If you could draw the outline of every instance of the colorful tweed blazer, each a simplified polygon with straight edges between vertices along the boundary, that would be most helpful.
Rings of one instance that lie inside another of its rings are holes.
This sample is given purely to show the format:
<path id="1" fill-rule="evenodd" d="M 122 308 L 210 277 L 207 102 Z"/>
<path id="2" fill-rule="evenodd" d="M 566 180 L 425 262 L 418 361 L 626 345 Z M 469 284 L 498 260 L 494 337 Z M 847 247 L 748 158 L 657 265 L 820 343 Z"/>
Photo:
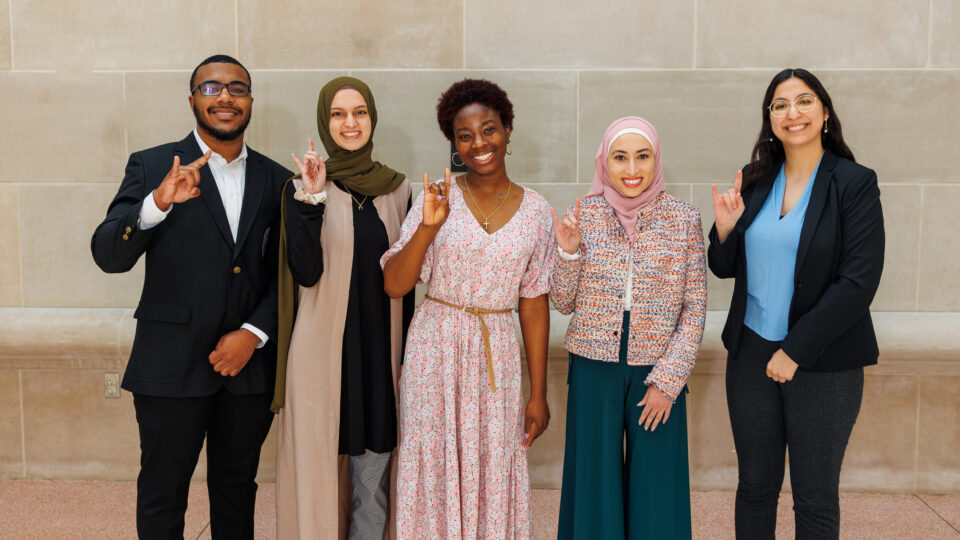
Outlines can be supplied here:
<path id="1" fill-rule="evenodd" d="M 691 205 L 665 192 L 660 194 L 638 218 L 637 231 L 632 240 L 625 234 L 612 209 L 602 195 L 582 199 L 579 222 L 581 234 L 580 259 L 571 261 L 565 260 L 556 253 L 551 279 L 550 298 L 559 312 L 573 315 L 567 330 L 565 346 L 569 352 L 594 360 L 617 363 L 629 256 L 633 258 L 633 272 L 630 326 L 628 342 L 628 365 L 654 365 L 646 381 L 674 400 L 682 390 L 693 368 L 701 344 L 706 310 L 706 285 L 703 235 L 699 211 Z"/>

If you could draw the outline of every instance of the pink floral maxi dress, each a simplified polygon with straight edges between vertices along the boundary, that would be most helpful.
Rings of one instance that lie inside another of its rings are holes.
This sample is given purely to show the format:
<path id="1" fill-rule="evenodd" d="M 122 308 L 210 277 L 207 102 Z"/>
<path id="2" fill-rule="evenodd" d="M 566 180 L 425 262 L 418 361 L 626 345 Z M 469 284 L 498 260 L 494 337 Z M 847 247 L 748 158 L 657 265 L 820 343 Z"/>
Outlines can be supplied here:
<path id="1" fill-rule="evenodd" d="M 399 388 L 400 433 L 397 496 L 397 530 L 399 539 L 525 539 L 531 537 L 527 456 L 523 447 L 525 403 L 521 386 L 520 349 L 512 312 L 483 315 L 489 334 L 496 388 L 492 393 L 489 383 L 484 345 L 478 316 L 425 299 L 418 307 L 409 330 Z M 555 245 L 549 204 L 536 192 L 525 188 L 521 206 L 506 225 L 489 235 L 469 211 L 455 182 L 450 189 L 450 213 L 427 252 L 420 273 L 420 282 L 427 285 L 427 295 L 457 305 L 497 310 L 517 307 L 518 297 L 536 297 L 549 292 L 550 249 Z M 382 264 L 406 245 L 422 220 L 422 193 L 404 221 L 400 238 L 381 259 Z"/>

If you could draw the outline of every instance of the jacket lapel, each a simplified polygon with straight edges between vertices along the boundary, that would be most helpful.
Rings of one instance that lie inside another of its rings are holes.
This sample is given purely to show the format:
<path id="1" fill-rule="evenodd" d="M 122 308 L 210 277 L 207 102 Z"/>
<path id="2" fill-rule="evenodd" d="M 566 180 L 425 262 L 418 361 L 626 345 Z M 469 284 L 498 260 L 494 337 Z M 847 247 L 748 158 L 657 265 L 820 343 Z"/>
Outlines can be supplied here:
<path id="1" fill-rule="evenodd" d="M 737 228 L 742 231 L 746 231 L 755 219 L 767 198 L 772 188 L 776 176 L 779 172 L 779 167 L 774 167 L 758 178 L 752 185 L 753 188 L 744 202 L 746 207 L 743 215 L 737 224 Z"/>
<path id="2" fill-rule="evenodd" d="M 225 241 L 232 246 L 234 243 L 220 194 L 209 166 L 205 164 L 199 171 L 201 180 L 198 186 L 201 192 L 200 198 L 206 206 Z M 180 156 L 181 164 L 189 164 L 199 158 L 202 154 L 192 132 L 178 144 L 176 151 Z"/>
<path id="3" fill-rule="evenodd" d="M 818 224 L 829 192 L 833 174 L 833 170 L 837 162 L 837 156 L 828 150 L 825 150 L 815 179 L 807 209 L 804 218 L 799 241 L 796 260 L 795 273 L 800 267 L 812 241 L 813 235 Z"/>
<path id="4" fill-rule="evenodd" d="M 261 156 L 251 151 L 248 146 L 248 153 L 244 183 L 244 195 L 238 227 L 237 241 L 234 247 L 234 260 L 238 257 L 241 249 L 251 229 L 260 208 L 264 190 L 267 184 L 265 180 L 264 167 Z"/>

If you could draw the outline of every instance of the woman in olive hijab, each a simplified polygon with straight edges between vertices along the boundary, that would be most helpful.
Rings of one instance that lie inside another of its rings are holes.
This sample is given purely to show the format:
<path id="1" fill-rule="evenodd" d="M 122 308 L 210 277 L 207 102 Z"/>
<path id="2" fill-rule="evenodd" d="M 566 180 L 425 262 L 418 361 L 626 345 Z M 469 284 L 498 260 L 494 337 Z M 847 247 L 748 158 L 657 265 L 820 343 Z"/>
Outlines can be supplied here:
<path id="1" fill-rule="evenodd" d="M 412 297 L 392 300 L 384 292 L 379 258 L 399 236 L 401 224 L 410 205 L 411 188 L 404 176 L 372 159 L 372 136 L 378 118 L 373 96 L 366 84 L 350 76 L 331 80 L 320 92 L 318 107 L 318 134 L 329 157 L 324 163 L 310 142 L 302 160 L 292 156 L 301 172 L 284 187 L 281 234 L 277 389 L 273 407 L 280 412 L 277 475 L 277 538 L 319 538 L 346 537 L 363 539 L 391 535 L 392 453 L 397 444 L 396 384 L 403 345 L 403 336 L 412 308 Z"/>

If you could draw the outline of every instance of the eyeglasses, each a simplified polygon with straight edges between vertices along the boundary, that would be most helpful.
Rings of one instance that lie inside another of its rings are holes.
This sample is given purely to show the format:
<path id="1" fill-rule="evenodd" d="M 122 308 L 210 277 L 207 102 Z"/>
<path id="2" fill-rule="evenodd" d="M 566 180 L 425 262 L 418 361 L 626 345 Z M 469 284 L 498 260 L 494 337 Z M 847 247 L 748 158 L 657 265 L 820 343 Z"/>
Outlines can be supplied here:
<path id="1" fill-rule="evenodd" d="M 223 87 L 227 88 L 229 95 L 236 97 L 245 97 L 250 95 L 251 89 L 250 85 L 240 81 L 234 81 L 226 84 L 215 81 L 203 81 L 191 90 L 191 92 L 199 90 L 202 95 L 207 96 L 218 96 L 222 93 Z"/>
<path id="2" fill-rule="evenodd" d="M 791 105 L 795 106 L 798 112 L 805 113 L 811 111 L 817 102 L 817 97 L 810 94 L 804 94 L 799 96 L 794 100 L 778 99 L 774 100 L 768 107 L 771 114 L 776 117 L 781 117 L 786 116 L 789 112 Z"/>

